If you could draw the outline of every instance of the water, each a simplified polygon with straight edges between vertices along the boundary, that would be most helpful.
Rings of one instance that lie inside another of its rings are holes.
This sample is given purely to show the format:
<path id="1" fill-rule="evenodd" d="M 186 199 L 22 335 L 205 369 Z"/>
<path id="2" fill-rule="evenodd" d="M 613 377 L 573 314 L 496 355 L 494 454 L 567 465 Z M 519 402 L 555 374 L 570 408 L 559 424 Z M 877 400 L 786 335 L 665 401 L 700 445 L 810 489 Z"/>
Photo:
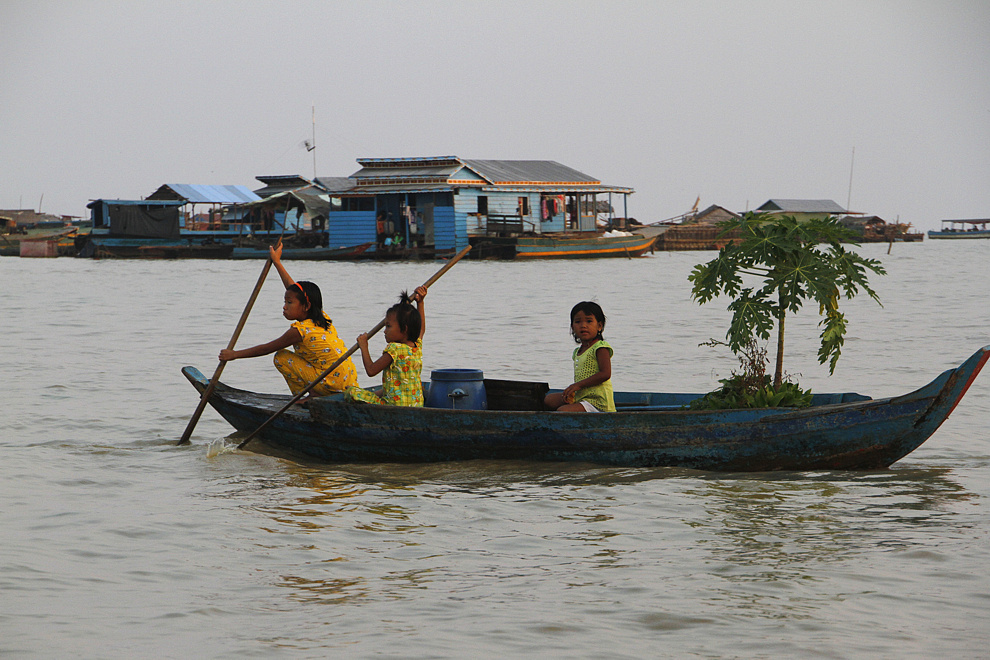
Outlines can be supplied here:
<path id="1" fill-rule="evenodd" d="M 438 465 L 303 465 L 247 452 L 217 451 L 231 428 L 208 408 L 189 447 L 174 447 L 199 399 L 178 370 L 190 363 L 211 374 L 259 274 L 262 262 L 145 262 L 0 258 L 0 374 L 4 383 L 0 441 L 0 656 L 32 658 L 238 657 L 871 658 L 985 657 L 990 637 L 990 374 L 982 374 L 949 420 L 927 444 L 886 471 L 740 474 L 553 464 L 478 462 Z M 707 392 L 737 364 L 699 342 L 724 335 L 727 317 L 722 301 L 701 308 L 691 302 L 686 275 L 714 253 L 661 253 L 646 259 L 530 264 L 461 262 L 430 291 L 424 368 L 482 368 L 488 377 L 569 383 L 567 311 L 579 299 L 596 299 L 609 317 L 605 334 L 613 347 L 616 388 Z M 884 308 L 865 297 L 842 302 L 852 325 L 835 377 L 817 364 L 814 308 L 789 323 L 787 370 L 816 390 L 892 395 L 918 387 L 990 341 L 987 315 L 989 242 L 935 243 L 864 246 L 863 253 L 882 259 L 890 275 L 875 280 Z M 289 264 L 293 276 L 321 283 L 334 320 L 347 344 L 378 321 L 398 292 L 427 280 L 438 264 Z M 261 343 L 284 333 L 280 288 L 274 275 L 263 291 L 238 345 Z M 267 358 L 229 363 L 223 380 L 247 389 L 281 392 L 286 388 Z"/>

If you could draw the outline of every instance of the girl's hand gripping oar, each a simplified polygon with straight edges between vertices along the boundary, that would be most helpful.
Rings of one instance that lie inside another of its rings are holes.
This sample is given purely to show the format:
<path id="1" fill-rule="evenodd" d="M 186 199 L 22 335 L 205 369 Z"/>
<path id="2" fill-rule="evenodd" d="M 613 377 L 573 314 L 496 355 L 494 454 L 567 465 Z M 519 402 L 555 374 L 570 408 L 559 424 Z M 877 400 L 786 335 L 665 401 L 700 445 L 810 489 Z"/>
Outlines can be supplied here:
<path id="1" fill-rule="evenodd" d="M 221 361 L 215 371 L 208 386 L 204 392 L 198 405 L 177 445 L 185 445 L 190 443 L 189 439 L 214 390 L 226 363 Z M 232 350 L 243 328 L 273 263 L 270 256 L 265 264 L 253 291 L 227 346 L 227 350 Z M 277 243 L 281 245 L 281 236 Z"/>
<path id="2" fill-rule="evenodd" d="M 305 388 L 296 394 L 279 410 L 270 417 L 260 426 L 243 439 L 238 445 L 238 449 L 241 449 L 271 423 L 305 395 L 348 358 L 360 348 L 356 342 L 352 347 L 337 360 L 327 368 L 313 381 Z M 427 289 L 441 277 L 472 249 L 470 244 L 452 257 L 442 268 L 422 285 Z M 373 336 L 384 327 L 387 320 L 383 319 L 367 333 L 369 338 Z"/>

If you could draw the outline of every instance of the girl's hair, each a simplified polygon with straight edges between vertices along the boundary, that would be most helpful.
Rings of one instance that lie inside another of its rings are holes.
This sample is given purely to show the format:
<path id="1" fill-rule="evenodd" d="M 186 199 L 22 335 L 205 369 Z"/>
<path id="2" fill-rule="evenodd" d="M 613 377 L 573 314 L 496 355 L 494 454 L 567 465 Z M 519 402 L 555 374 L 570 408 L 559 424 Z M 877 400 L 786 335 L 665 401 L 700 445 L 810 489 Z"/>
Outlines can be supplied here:
<path id="1" fill-rule="evenodd" d="M 389 308 L 386 314 L 395 314 L 396 321 L 400 330 L 404 333 L 409 340 L 414 342 L 420 338 L 421 328 L 421 320 L 419 311 L 412 303 L 412 299 L 405 290 L 400 295 L 399 302 Z"/>
<path id="2" fill-rule="evenodd" d="M 575 317 L 578 312 L 582 312 L 587 315 L 592 316 L 600 323 L 603 330 L 605 326 L 606 318 L 602 309 L 599 304 L 589 301 L 582 301 L 575 305 L 570 312 L 571 328 L 571 332 L 576 343 L 581 343 L 581 340 L 573 333 L 573 324 Z M 600 331 L 595 339 L 600 340 L 605 339 Z"/>
<path id="3" fill-rule="evenodd" d="M 323 304 L 321 291 L 316 284 L 308 281 L 297 281 L 286 288 L 286 291 L 294 294 L 296 298 L 309 305 L 307 316 L 312 321 L 318 326 L 324 329 L 328 329 L 331 322 L 323 313 Z"/>

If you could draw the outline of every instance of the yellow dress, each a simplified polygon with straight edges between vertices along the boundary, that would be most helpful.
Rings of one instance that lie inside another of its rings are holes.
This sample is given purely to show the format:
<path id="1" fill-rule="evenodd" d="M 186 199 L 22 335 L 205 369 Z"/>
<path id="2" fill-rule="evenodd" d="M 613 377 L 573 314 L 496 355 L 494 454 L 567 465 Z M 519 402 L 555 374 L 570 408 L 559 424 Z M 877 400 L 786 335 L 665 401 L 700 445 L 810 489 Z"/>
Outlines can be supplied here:
<path id="1" fill-rule="evenodd" d="M 414 348 L 403 343 L 389 342 L 383 352 L 392 356 L 392 362 L 382 373 L 382 396 L 358 387 L 349 387 L 346 391 L 346 397 L 352 401 L 385 405 L 422 407 L 424 403 L 421 375 L 422 371 L 422 340 L 418 339 Z"/>
<path id="2" fill-rule="evenodd" d="M 276 352 L 273 360 L 276 367 L 285 379 L 292 393 L 297 394 L 303 390 L 347 351 L 347 347 L 339 337 L 335 328 L 331 323 L 326 330 L 309 319 L 292 323 L 302 338 L 300 342 L 293 345 L 294 352 L 284 348 Z M 310 391 L 316 396 L 323 396 L 342 391 L 351 386 L 357 386 L 357 370 L 349 357 Z M 325 311 L 323 316 L 329 321 Z"/>

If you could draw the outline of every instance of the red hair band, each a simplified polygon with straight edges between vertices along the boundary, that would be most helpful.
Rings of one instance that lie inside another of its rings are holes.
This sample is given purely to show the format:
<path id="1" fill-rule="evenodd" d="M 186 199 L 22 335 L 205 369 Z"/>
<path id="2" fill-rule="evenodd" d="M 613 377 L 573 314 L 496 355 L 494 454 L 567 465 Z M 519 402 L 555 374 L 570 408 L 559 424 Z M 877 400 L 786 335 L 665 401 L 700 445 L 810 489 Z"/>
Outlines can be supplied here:
<path id="1" fill-rule="evenodd" d="M 306 301 L 307 305 L 312 309 L 312 305 L 304 289 L 298 281 L 293 284 L 297 286 L 302 293 Z"/>

